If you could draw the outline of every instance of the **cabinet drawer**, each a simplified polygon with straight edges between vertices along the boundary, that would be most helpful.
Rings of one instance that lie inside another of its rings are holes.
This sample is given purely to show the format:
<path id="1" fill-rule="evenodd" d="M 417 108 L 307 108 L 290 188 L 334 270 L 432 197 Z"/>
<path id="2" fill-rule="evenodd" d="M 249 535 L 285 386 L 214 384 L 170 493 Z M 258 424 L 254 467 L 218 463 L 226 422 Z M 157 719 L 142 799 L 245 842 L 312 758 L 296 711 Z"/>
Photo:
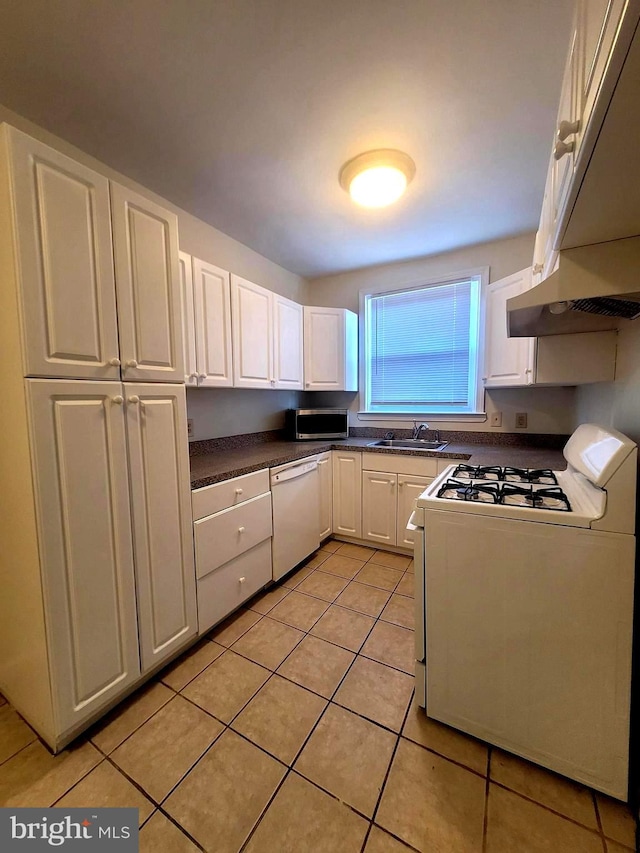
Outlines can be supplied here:
<path id="1" fill-rule="evenodd" d="M 195 521 L 246 501 L 269 491 L 269 473 L 267 468 L 259 471 L 228 480 L 192 491 L 192 503 L 193 517 Z"/>
<path id="2" fill-rule="evenodd" d="M 266 539 L 237 558 L 208 573 L 197 581 L 198 620 L 200 634 L 204 633 L 227 616 L 269 582 L 272 578 L 271 545 L 270 539 Z"/>
<path id="3" fill-rule="evenodd" d="M 438 471 L 438 459 L 434 457 L 422 457 L 364 452 L 362 456 L 362 466 L 363 470 L 404 474 L 410 474 L 428 477 L 435 477 Z"/>
<path id="4" fill-rule="evenodd" d="M 195 522 L 194 528 L 196 559 L 196 577 L 202 578 L 218 567 L 240 555 L 272 535 L 271 493 L 267 493 L 244 503 Z"/>

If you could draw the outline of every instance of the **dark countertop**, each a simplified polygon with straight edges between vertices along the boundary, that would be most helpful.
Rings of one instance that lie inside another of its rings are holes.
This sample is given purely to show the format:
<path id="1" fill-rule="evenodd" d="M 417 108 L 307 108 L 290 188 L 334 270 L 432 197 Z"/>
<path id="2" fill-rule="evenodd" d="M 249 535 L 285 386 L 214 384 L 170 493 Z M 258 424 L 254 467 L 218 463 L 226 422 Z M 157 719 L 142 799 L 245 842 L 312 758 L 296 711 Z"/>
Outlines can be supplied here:
<path id="1" fill-rule="evenodd" d="M 368 446 L 375 438 L 367 437 L 342 440 L 314 441 L 270 441 L 242 447 L 220 449 L 204 454 L 190 456 L 192 490 L 269 467 L 273 467 L 329 450 L 344 448 L 376 453 L 467 461 L 471 464 L 494 465 L 510 465 L 515 467 L 565 469 L 566 463 L 561 451 L 542 447 L 487 444 L 452 442 L 442 452 L 430 451 L 406 450 Z"/>

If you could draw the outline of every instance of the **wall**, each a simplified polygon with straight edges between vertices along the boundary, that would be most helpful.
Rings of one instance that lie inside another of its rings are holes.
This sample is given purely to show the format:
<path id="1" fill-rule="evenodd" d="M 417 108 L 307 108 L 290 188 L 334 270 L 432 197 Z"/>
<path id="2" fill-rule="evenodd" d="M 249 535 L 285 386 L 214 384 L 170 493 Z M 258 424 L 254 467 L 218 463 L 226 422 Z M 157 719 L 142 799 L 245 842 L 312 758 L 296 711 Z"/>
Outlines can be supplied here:
<path id="1" fill-rule="evenodd" d="M 532 264 L 534 234 L 530 233 L 512 238 L 465 247 L 448 253 L 392 264 L 373 267 L 311 280 L 306 289 L 306 304 L 343 307 L 359 312 L 359 290 L 369 287 L 401 286 L 476 267 L 490 266 L 490 281 L 496 281 Z M 515 430 L 515 412 L 527 412 L 529 425 L 522 432 L 557 433 L 569 433 L 573 430 L 575 388 L 524 388 L 520 389 L 501 389 L 486 392 L 485 408 L 488 416 L 494 411 L 502 411 L 502 427 L 489 427 L 489 421 L 455 421 L 437 420 L 437 428 L 476 431 L 511 432 Z M 368 418 L 366 422 L 358 419 L 359 395 L 355 395 L 350 404 L 350 420 L 353 425 L 381 426 L 386 428 L 407 426 L 404 421 L 374 421 Z M 323 404 L 330 405 L 329 399 Z"/>
<path id="2" fill-rule="evenodd" d="M 605 426 L 613 426 L 640 444 L 640 319 L 630 323 L 619 332 L 615 382 L 600 383 L 579 388 L 576 397 L 576 424 L 588 422 L 600 423 Z"/>
<path id="3" fill-rule="evenodd" d="M 288 390 L 213 388 L 208 389 L 187 389 L 187 401 L 188 417 L 193 420 L 193 435 L 190 440 L 197 440 L 284 428 L 285 409 L 299 407 L 298 399 L 300 392 Z"/>

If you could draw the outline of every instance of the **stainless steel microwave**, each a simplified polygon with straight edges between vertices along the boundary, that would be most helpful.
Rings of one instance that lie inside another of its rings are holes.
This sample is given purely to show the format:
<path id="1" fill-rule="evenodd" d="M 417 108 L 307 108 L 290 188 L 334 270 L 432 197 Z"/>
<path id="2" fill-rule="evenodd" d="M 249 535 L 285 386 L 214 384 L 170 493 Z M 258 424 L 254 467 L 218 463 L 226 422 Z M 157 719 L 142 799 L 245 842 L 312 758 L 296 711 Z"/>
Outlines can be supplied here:
<path id="1" fill-rule="evenodd" d="M 325 409 L 293 409 L 287 410 L 287 424 L 289 436 L 297 440 L 313 440 L 348 438 L 348 409 L 328 408 Z"/>

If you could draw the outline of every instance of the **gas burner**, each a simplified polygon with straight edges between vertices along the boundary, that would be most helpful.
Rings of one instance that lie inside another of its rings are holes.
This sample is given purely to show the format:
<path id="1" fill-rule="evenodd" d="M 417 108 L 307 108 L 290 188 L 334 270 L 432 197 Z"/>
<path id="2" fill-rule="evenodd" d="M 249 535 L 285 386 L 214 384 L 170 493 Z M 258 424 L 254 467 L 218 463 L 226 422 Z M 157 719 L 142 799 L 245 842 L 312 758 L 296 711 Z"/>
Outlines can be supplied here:
<path id="1" fill-rule="evenodd" d="M 553 471 L 549 469 L 524 469 L 512 467 L 504 467 L 502 479 L 508 482 L 541 484 L 546 485 L 557 485 L 557 480 Z"/>
<path id="2" fill-rule="evenodd" d="M 561 488 L 556 486 L 536 489 L 532 486 L 519 485 L 515 483 L 505 482 L 502 487 L 500 498 L 500 504 L 518 506 L 570 512 L 571 508 L 568 498 Z"/>
<path id="3" fill-rule="evenodd" d="M 437 494 L 437 498 L 443 498 L 466 501 L 474 501 L 488 503 L 499 503 L 500 497 L 500 492 L 498 483 L 492 483 L 482 484 L 476 482 L 472 483 L 451 479 L 445 482 L 440 488 Z"/>
<path id="4" fill-rule="evenodd" d="M 453 478 L 457 477 L 465 479 L 496 481 L 503 479 L 502 474 L 502 469 L 497 466 L 474 466 L 463 464 L 459 464 L 453 472 Z"/>

